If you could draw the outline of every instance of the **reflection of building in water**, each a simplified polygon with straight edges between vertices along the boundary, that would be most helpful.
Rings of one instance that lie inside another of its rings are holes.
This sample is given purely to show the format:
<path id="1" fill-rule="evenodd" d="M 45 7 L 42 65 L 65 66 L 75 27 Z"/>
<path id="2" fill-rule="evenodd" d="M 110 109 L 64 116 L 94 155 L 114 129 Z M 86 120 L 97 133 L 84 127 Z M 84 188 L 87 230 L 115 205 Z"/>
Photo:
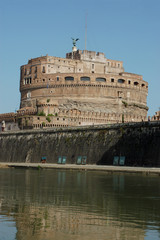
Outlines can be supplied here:
<path id="1" fill-rule="evenodd" d="M 90 239 L 101 239 L 101 240 L 105 239 L 127 240 L 131 239 L 140 240 L 144 240 L 145 230 L 137 227 L 136 223 L 128 222 L 129 221 L 123 222 L 117 221 L 116 216 L 110 216 L 106 214 L 106 216 L 99 215 L 98 213 L 92 213 L 81 211 L 76 207 L 69 207 L 65 208 L 60 206 L 58 207 L 49 206 L 47 207 L 40 207 L 27 206 L 23 210 L 20 207 L 19 212 L 16 218 L 17 227 L 18 231 L 17 236 L 17 240 L 22 240 L 34 239 L 38 240 L 49 239 L 56 239 L 60 240 L 67 239 L 73 240 Z M 21 211 L 25 211 L 21 214 Z"/>
<path id="2" fill-rule="evenodd" d="M 146 230 L 150 222 L 154 222 L 158 227 L 159 221 L 159 212 L 160 206 L 158 201 L 154 202 L 154 208 L 152 208 L 153 196 L 158 196 L 156 192 L 160 192 L 159 185 L 154 183 L 153 187 L 148 192 L 148 183 L 151 188 L 149 177 L 136 176 L 132 177 L 128 175 L 86 172 L 58 171 L 54 170 L 34 171 L 29 170 L 21 171 L 18 170 L 18 174 L 14 174 L 15 171 L 13 171 L 1 175 L 2 182 L 8 182 L 12 185 L 5 187 L 0 188 L 0 196 L 3 196 L 2 210 L 8 217 L 11 213 L 15 220 L 17 229 L 16 240 L 48 240 L 52 239 L 61 240 L 94 240 L 109 240 L 113 239 L 120 240 L 144 240 Z M 140 187 L 137 192 L 137 184 L 140 183 Z M 144 185 L 145 187 L 143 193 L 141 190 Z M 155 183 L 159 181 L 154 178 Z"/>

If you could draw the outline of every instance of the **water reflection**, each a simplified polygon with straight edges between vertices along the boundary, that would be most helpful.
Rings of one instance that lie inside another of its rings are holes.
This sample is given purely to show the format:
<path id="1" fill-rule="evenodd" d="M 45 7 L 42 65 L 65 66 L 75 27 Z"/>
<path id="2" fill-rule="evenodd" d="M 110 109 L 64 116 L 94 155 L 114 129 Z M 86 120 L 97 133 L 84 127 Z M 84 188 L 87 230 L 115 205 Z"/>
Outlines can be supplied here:
<path id="1" fill-rule="evenodd" d="M 160 208 L 159 204 L 160 196 L 160 177 L 148 177 L 137 175 L 126 175 L 110 174 L 94 172 L 51 170 L 0 169 L 0 180 L 1 184 L 0 193 L 0 212 L 7 220 L 11 217 L 15 224 L 12 229 L 8 224 L 8 231 L 14 233 L 17 240 L 25 240 L 32 239 L 36 240 L 55 239 L 74 239 L 95 240 L 93 239 L 109 240 L 114 239 L 118 240 L 125 239 L 148 240 L 151 232 L 155 234 L 154 240 L 158 240 L 160 231 Z M 6 221 L 0 218 L 0 229 Z M 3 236 L 0 230 L 0 239 L 5 239 Z M 15 233 L 15 225 L 18 232 Z"/>

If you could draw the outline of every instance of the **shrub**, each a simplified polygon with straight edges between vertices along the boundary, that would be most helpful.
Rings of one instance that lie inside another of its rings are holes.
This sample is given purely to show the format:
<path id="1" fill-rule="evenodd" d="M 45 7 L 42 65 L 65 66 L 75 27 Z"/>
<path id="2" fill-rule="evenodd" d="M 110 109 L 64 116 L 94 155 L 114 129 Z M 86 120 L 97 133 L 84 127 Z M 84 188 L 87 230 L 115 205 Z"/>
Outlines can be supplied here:
<path id="1" fill-rule="evenodd" d="M 48 122 L 51 122 L 51 120 L 49 116 L 47 116 L 46 119 Z"/>
<path id="2" fill-rule="evenodd" d="M 46 114 L 42 111 L 38 113 L 38 116 L 46 116 Z"/>

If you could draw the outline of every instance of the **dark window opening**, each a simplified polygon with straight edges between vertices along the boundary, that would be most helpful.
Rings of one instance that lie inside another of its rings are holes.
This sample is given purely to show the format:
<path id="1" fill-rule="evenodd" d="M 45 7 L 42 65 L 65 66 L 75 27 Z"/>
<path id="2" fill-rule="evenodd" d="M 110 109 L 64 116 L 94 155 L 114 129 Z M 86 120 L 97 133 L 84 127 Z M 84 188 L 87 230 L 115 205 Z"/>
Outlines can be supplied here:
<path id="1" fill-rule="evenodd" d="M 118 83 L 124 83 L 126 81 L 123 79 L 118 79 Z"/>
<path id="2" fill-rule="evenodd" d="M 43 65 L 42 72 L 45 73 L 45 67 Z"/>
<path id="3" fill-rule="evenodd" d="M 74 81 L 74 77 L 70 76 L 68 76 L 64 78 L 66 79 L 64 80 L 69 81 Z"/>
<path id="4" fill-rule="evenodd" d="M 106 82 L 106 79 L 104 78 L 96 78 L 96 81 L 101 82 Z"/>
<path id="5" fill-rule="evenodd" d="M 81 77 L 80 80 L 83 81 L 90 81 L 90 77 L 83 76 L 85 77 Z"/>
<path id="6" fill-rule="evenodd" d="M 136 86 L 140 84 L 138 82 L 134 82 L 135 87 Z"/>
<path id="7" fill-rule="evenodd" d="M 114 82 L 114 78 L 111 78 L 111 82 Z"/>
<path id="8" fill-rule="evenodd" d="M 144 85 L 146 84 L 142 84 L 142 87 L 146 86 Z"/>
<path id="9" fill-rule="evenodd" d="M 131 84 L 131 82 L 132 81 L 128 80 L 128 84 Z"/>
<path id="10" fill-rule="evenodd" d="M 57 81 L 59 81 L 59 77 L 57 77 Z"/>

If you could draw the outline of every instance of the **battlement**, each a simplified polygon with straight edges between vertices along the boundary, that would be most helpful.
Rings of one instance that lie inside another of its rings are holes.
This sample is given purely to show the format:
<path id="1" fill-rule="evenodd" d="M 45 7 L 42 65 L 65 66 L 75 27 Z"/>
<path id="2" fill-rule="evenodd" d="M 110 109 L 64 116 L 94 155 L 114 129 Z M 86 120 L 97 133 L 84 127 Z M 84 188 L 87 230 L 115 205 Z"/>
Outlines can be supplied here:
<path id="1" fill-rule="evenodd" d="M 85 50 L 81 51 L 83 50 L 76 50 L 78 51 L 68 53 L 66 54 L 66 58 L 69 59 L 73 59 L 87 61 L 100 62 L 105 63 L 106 61 L 106 59 L 104 53 L 92 51 Z"/>

